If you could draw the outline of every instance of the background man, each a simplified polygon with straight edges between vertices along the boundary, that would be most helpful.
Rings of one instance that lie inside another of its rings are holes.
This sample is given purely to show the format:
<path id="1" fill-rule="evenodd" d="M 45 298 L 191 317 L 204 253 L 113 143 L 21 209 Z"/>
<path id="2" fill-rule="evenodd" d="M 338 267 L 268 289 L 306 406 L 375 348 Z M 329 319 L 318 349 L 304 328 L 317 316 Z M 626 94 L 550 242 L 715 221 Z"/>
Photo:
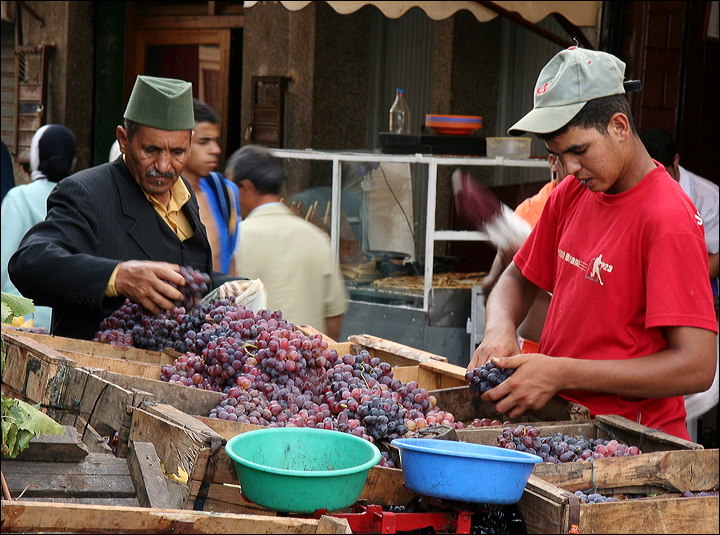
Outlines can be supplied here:
<path id="1" fill-rule="evenodd" d="M 189 182 L 198 200 L 201 219 L 206 229 L 213 253 L 213 266 L 215 270 L 235 276 L 234 253 L 236 249 L 240 218 L 239 192 L 237 186 L 223 176 L 218 170 L 221 153 L 220 143 L 221 135 L 221 121 L 219 116 L 211 107 L 197 99 L 193 99 L 195 125 L 191 148 L 191 153 L 182 176 Z"/>
<path id="2" fill-rule="evenodd" d="M 265 285 L 269 309 L 279 309 L 287 320 L 299 325 L 310 325 L 334 340 L 338 340 L 342 326 L 342 318 L 347 309 L 347 297 L 343 280 L 331 248 L 328 235 L 311 223 L 297 216 L 281 201 L 280 190 L 286 178 L 282 167 L 263 146 L 246 145 L 231 156 L 226 173 L 240 189 L 240 201 L 243 220 L 240 226 L 240 244 L 235 258 L 237 270 L 250 279 L 260 278 Z"/>

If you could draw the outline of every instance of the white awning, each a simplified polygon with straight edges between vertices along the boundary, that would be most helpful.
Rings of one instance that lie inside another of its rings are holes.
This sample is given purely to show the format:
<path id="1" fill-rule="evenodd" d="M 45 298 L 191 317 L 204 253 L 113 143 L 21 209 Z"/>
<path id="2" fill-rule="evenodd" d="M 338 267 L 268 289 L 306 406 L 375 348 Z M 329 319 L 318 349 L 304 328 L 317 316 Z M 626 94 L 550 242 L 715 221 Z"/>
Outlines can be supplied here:
<path id="1" fill-rule="evenodd" d="M 483 6 L 479 2 L 461 1 L 326 1 L 337 12 L 343 14 L 353 13 L 366 5 L 373 5 L 383 13 L 386 17 L 394 19 L 399 18 L 412 8 L 416 7 L 422 9 L 432 20 L 443 20 L 462 10 L 468 10 L 481 22 L 486 22 L 498 16 L 496 12 Z M 559 13 L 576 26 L 585 26 L 598 27 L 602 5 L 602 1 L 494 1 L 493 4 L 511 12 L 516 12 L 530 23 L 538 23 L 552 13 Z M 308 1 L 280 1 L 286 9 L 293 11 L 301 10 L 312 2 Z M 257 1 L 245 1 L 244 5 L 247 9 L 258 3 Z"/>

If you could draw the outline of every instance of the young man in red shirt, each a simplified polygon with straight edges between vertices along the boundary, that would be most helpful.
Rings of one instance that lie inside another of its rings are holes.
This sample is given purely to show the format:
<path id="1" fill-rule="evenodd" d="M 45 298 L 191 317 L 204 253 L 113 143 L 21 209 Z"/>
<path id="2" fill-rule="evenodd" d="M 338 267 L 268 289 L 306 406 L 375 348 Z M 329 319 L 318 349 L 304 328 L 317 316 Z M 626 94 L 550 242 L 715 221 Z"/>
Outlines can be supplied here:
<path id="1" fill-rule="evenodd" d="M 707 280 L 708 265 L 702 223 L 692 202 L 661 165 L 651 159 L 636 132 L 624 92 L 624 63 L 610 54 L 573 47 L 557 54 L 542 70 L 535 87 L 534 108 L 507 132 L 512 136 L 532 131 L 545 141 L 549 154 L 556 154 L 569 176 L 555 188 L 530 236 L 500 278 L 487 302 L 484 340 L 474 353 L 468 368 L 473 369 L 492 359 L 495 366 L 516 369 L 512 376 L 483 395 L 482 400 L 496 403 L 496 409 L 512 418 L 542 407 L 556 394 L 589 408 L 591 415 L 615 414 L 688 440 L 683 395 L 706 390 L 714 378 L 716 323 L 712 295 Z M 537 354 L 520 354 L 516 331 L 540 289 L 553 294 Z"/>

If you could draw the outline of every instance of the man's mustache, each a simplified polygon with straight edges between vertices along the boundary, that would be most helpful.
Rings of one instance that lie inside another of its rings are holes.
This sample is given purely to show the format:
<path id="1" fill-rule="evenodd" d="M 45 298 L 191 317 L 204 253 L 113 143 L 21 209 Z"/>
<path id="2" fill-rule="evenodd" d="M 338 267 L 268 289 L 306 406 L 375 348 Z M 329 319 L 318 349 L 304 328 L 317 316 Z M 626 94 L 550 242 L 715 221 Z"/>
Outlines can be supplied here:
<path id="1" fill-rule="evenodd" d="M 165 173 L 161 173 L 153 170 L 148 170 L 146 173 L 146 177 L 151 178 L 166 178 L 170 179 L 174 178 L 174 171 L 169 171 Z"/>

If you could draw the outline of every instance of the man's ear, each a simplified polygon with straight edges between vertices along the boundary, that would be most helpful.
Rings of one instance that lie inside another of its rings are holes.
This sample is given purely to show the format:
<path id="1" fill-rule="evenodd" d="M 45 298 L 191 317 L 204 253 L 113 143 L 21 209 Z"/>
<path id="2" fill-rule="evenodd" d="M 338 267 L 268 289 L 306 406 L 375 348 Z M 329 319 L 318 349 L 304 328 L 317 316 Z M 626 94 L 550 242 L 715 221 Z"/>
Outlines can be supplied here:
<path id="1" fill-rule="evenodd" d="M 126 148 L 128 141 L 128 135 L 126 130 L 123 126 L 119 125 L 116 129 L 116 137 L 118 141 L 119 148 L 121 153 L 126 154 Z"/>
<path id="2" fill-rule="evenodd" d="M 629 136 L 632 130 L 629 119 L 625 114 L 618 112 L 611 117 L 608 126 L 608 134 L 621 141 L 625 141 Z"/>

